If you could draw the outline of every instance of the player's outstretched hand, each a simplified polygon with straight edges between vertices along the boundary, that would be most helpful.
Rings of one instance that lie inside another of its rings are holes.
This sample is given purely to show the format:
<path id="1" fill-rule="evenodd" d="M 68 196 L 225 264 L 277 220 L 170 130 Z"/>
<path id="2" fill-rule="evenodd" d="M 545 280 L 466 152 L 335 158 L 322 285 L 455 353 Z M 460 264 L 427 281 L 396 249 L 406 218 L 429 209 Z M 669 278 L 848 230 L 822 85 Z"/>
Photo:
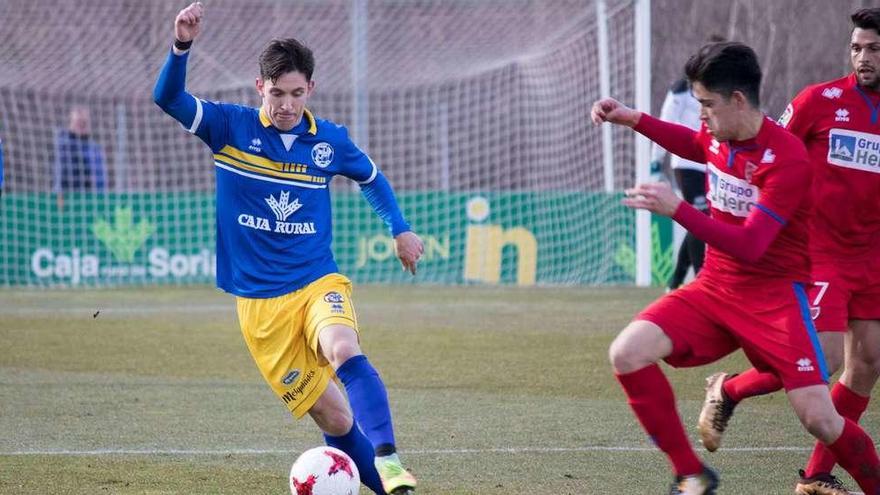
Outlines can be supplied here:
<path id="1" fill-rule="evenodd" d="M 592 107 L 591 112 L 591 119 L 595 125 L 600 125 L 605 122 L 633 127 L 637 125 L 641 116 L 641 112 L 628 107 L 613 98 L 605 98 L 595 102 Z"/>
<path id="2" fill-rule="evenodd" d="M 639 185 L 625 191 L 626 196 L 623 200 L 623 205 L 636 209 L 644 209 L 665 216 L 672 217 L 682 201 L 675 193 L 668 182 L 652 182 Z"/>
<path id="3" fill-rule="evenodd" d="M 201 2 L 194 2 L 187 7 L 181 10 L 177 15 L 175 19 L 175 37 L 178 41 L 187 42 L 194 40 L 198 35 L 200 31 L 200 23 L 203 16 L 204 8 Z"/>
<path id="4" fill-rule="evenodd" d="M 395 238 L 396 253 L 404 269 L 415 275 L 418 262 L 424 252 L 423 243 L 419 236 L 410 231 L 398 234 Z"/>

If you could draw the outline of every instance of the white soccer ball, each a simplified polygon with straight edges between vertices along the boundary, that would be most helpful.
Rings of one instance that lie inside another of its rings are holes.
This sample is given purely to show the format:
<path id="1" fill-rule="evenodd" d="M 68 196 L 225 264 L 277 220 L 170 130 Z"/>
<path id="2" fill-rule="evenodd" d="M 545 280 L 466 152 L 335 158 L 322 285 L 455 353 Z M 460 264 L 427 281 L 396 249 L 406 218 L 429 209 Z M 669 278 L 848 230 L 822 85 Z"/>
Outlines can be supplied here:
<path id="1" fill-rule="evenodd" d="M 294 463 L 290 471 L 289 482 L 292 495 L 355 495 L 359 494 L 360 480 L 358 470 L 354 462 L 347 454 L 340 450 L 329 446 L 323 446 L 310 449 L 302 453 Z"/>

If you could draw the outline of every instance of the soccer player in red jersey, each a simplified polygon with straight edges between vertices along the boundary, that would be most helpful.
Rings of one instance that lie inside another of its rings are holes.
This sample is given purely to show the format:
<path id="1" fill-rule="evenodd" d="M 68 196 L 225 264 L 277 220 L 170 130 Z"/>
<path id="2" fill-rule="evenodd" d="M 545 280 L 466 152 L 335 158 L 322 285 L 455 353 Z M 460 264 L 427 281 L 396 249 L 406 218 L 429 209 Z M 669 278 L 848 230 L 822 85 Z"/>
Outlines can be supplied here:
<path id="1" fill-rule="evenodd" d="M 867 8 L 853 13 L 850 51 L 853 73 L 846 77 L 810 86 L 801 91 L 787 108 L 779 122 L 804 141 L 809 154 L 814 178 L 812 189 L 813 209 L 809 224 L 809 244 L 814 282 L 809 295 L 812 313 L 830 373 L 835 372 L 844 359 L 844 336 L 848 334 L 845 372 L 831 390 L 832 400 L 840 414 L 857 422 L 868 405 L 870 393 L 880 374 L 880 199 L 880 8 Z M 719 447 L 722 434 L 737 403 L 745 398 L 780 390 L 783 385 L 777 376 L 753 368 L 739 375 L 717 373 L 709 377 L 706 400 L 700 416 L 699 430 L 704 446 L 712 452 Z M 836 460 L 826 447 L 818 443 L 796 489 L 798 495 L 841 495 L 849 493 L 831 473 Z"/>
<path id="2" fill-rule="evenodd" d="M 658 120 L 607 98 L 594 103 L 591 114 L 594 123 L 608 122 L 631 127 L 683 158 L 708 164 L 707 196 L 711 216 L 706 216 L 676 196 L 666 183 L 647 183 L 628 190 L 624 205 L 670 216 L 709 245 L 705 265 L 694 282 L 659 299 L 642 311 L 613 341 L 609 353 L 613 368 L 640 423 L 671 462 L 676 477 L 670 493 L 692 495 L 714 494 L 718 484 L 717 474 L 700 460 L 692 448 L 678 414 L 672 388 L 658 364 L 661 359 L 676 367 L 698 366 L 713 362 L 741 347 L 755 368 L 776 374 L 786 390 L 792 407 L 807 430 L 828 448 L 868 495 L 880 495 L 880 464 L 872 439 L 854 422 L 836 413 L 828 388 L 824 360 L 812 322 L 804 283 L 810 279 L 810 263 L 807 251 L 807 219 L 810 207 L 811 170 L 803 143 L 760 112 L 759 92 L 761 73 L 754 50 L 740 43 L 714 43 L 705 46 L 687 62 L 686 72 L 701 107 L 702 126 L 699 132 Z"/>

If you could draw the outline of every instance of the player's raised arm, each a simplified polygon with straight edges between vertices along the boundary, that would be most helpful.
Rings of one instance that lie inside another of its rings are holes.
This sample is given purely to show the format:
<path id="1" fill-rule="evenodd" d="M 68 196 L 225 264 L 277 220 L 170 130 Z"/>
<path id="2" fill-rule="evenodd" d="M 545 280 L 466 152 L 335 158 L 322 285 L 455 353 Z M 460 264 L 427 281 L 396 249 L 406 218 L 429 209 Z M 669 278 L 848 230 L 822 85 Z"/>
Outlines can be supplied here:
<path id="1" fill-rule="evenodd" d="M 204 12 L 204 8 L 201 2 L 194 2 L 179 12 L 175 19 L 174 32 L 176 41 L 175 46 L 182 51 L 188 49 L 188 45 L 184 48 L 180 46 L 191 42 L 199 35 L 202 17 Z"/>
<path id="2" fill-rule="evenodd" d="M 195 2 L 179 12 L 175 18 L 174 29 L 174 42 L 158 78 L 153 93 L 153 100 L 160 108 L 179 122 L 191 133 L 195 134 L 213 149 L 215 144 L 221 142 L 226 132 L 226 117 L 220 108 L 220 104 L 200 100 L 186 91 L 186 66 L 193 41 L 199 35 L 204 14 L 204 8 L 200 2 Z"/>
<path id="3" fill-rule="evenodd" d="M 595 102 L 592 107 L 591 112 L 591 119 L 595 125 L 600 125 L 604 122 L 626 126 L 632 128 L 637 125 L 641 116 L 641 112 L 628 107 L 620 102 L 612 98 L 605 98 Z"/>
<path id="4" fill-rule="evenodd" d="M 174 29 L 174 44 L 154 88 L 153 97 L 156 104 L 186 127 L 199 124 L 193 120 L 197 117 L 198 103 L 185 91 L 186 69 L 186 64 L 190 48 L 195 38 L 199 33 L 204 10 L 200 2 L 195 2 L 180 11 L 175 18 Z"/>
<path id="5" fill-rule="evenodd" d="M 685 159 L 701 163 L 706 161 L 704 151 L 698 140 L 698 134 L 688 127 L 657 119 L 649 115 L 626 106 L 611 97 L 596 101 L 593 105 L 591 111 L 591 119 L 595 125 L 600 125 L 605 122 L 629 127 L 644 135 L 667 150 Z"/>

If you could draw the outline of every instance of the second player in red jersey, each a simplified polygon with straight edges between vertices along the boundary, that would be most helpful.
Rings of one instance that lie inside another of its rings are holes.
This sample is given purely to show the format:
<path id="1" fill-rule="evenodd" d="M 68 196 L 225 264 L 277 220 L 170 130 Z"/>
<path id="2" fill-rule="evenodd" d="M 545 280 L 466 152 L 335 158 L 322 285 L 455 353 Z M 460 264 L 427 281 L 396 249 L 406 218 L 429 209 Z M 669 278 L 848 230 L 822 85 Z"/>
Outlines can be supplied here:
<path id="1" fill-rule="evenodd" d="M 810 251 L 815 263 L 814 276 L 816 284 L 811 294 L 817 326 L 820 331 L 846 331 L 848 320 L 880 320 L 880 186 L 880 85 L 863 86 L 856 71 L 846 77 L 808 87 L 793 100 L 780 120 L 791 132 L 803 139 L 810 154 L 815 179 L 812 188 L 815 207 L 810 223 Z M 874 36 L 880 41 L 880 35 L 875 31 Z"/>
<path id="2" fill-rule="evenodd" d="M 667 183 L 641 184 L 628 191 L 624 204 L 671 217 L 709 245 L 706 263 L 694 283 L 664 296 L 644 310 L 613 341 L 609 353 L 614 371 L 638 420 L 670 462 L 676 477 L 670 494 L 713 495 L 719 483 L 717 475 L 696 456 L 681 423 L 671 386 L 657 363 L 662 359 L 674 366 L 694 366 L 713 362 L 741 347 L 755 367 L 776 376 L 787 390 L 790 403 L 806 429 L 828 448 L 867 493 L 880 495 L 880 461 L 869 436 L 855 423 L 837 414 L 825 383 L 824 362 L 810 317 L 803 283 L 811 276 L 806 236 L 811 170 L 803 143 L 761 113 L 759 95 L 761 73 L 754 50 L 740 43 L 707 44 L 689 61 L 685 69 L 701 108 L 701 132 L 654 119 L 608 98 L 594 103 L 591 115 L 595 123 L 609 122 L 634 128 L 681 157 L 709 163 L 707 194 L 711 209 L 708 217 L 676 197 Z"/>
<path id="3" fill-rule="evenodd" d="M 780 119 L 780 123 L 805 142 L 814 178 L 811 193 L 814 206 L 809 220 L 813 283 L 809 295 L 810 308 L 831 374 L 837 370 L 846 355 L 846 369 L 830 392 L 836 409 L 851 421 L 858 421 L 868 404 L 870 393 L 880 374 L 880 199 L 880 8 L 861 9 L 852 15 L 853 29 L 850 39 L 850 52 L 853 72 L 845 77 L 809 86 L 797 94 Z M 738 402 L 749 397 L 779 390 L 783 385 L 778 377 L 757 369 L 751 369 L 739 375 L 716 374 L 710 377 L 699 427 L 704 445 L 710 450 L 718 448 L 722 434 Z M 831 472 L 835 463 L 834 454 L 818 443 L 794 491 L 799 495 L 842 495 L 850 493 Z M 849 332 L 844 353 L 844 335 Z"/>

